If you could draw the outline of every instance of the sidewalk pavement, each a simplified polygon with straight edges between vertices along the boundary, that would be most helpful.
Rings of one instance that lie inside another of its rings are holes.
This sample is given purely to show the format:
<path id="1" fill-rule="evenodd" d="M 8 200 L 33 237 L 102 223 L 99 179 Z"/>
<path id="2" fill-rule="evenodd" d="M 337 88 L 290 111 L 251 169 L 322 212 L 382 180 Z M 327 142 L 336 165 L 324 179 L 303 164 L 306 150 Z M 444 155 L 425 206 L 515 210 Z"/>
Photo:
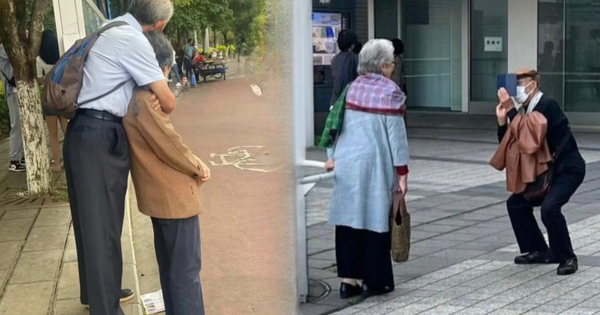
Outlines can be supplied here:
<path id="1" fill-rule="evenodd" d="M 30 199 L 22 197 L 17 193 L 26 190 L 26 173 L 8 173 L 8 139 L 0 141 L 0 254 L 0 315 L 84 315 L 90 313 L 79 301 L 79 290 L 77 260 L 69 206 L 67 202 L 44 198 Z M 136 294 L 134 299 L 121 305 L 126 315 L 142 315 L 142 310 L 139 298 L 131 237 L 131 228 L 129 210 L 127 208 L 122 238 L 123 258 L 123 286 L 134 290 Z M 66 186 L 63 172 L 54 174 L 55 186 L 59 188 Z"/>
<path id="2" fill-rule="evenodd" d="M 327 225 L 328 206 L 333 187 L 333 180 L 318 183 L 307 195 L 307 214 L 310 279 L 325 283 L 331 291 L 327 296 L 311 296 L 312 302 L 301 307 L 302 314 L 407 314 L 564 314 L 596 314 L 600 309 L 600 271 L 600 237 L 596 234 L 600 228 L 598 206 L 600 199 L 600 138 L 597 134 L 580 132 L 576 134 L 583 155 L 588 163 L 586 180 L 572 199 L 563 209 L 570 226 L 572 239 L 580 260 L 580 272 L 574 276 L 563 278 L 556 276 L 555 266 L 522 267 L 513 265 L 512 260 L 517 254 L 514 236 L 507 216 L 505 204 L 508 194 L 505 190 L 504 175 L 486 164 L 497 146 L 493 118 L 475 117 L 471 123 L 462 116 L 413 113 L 409 116 L 409 142 L 411 153 L 408 208 L 411 213 L 413 226 L 411 256 L 408 262 L 393 265 L 397 291 L 385 296 L 373 298 L 361 303 L 357 300 L 345 301 L 339 298 L 339 282 L 336 271 L 333 228 Z M 312 149 L 307 152 L 308 159 L 325 161 L 325 151 Z M 315 284 L 314 293 L 323 293 L 324 289 Z M 309 174 L 322 172 L 322 170 L 306 169 Z"/>

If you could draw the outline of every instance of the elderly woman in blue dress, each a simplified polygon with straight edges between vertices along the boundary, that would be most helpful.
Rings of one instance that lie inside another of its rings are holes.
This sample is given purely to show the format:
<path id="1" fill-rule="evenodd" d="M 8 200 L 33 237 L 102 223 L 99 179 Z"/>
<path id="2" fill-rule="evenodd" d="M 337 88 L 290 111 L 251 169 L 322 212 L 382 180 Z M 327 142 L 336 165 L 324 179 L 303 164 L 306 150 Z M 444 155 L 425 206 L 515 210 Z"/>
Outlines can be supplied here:
<path id="1" fill-rule="evenodd" d="M 335 185 L 330 208 L 329 224 L 335 225 L 336 258 L 339 276 L 342 280 L 340 294 L 343 299 L 360 295 L 364 298 L 394 291 L 394 281 L 391 254 L 391 236 L 389 230 L 389 218 L 395 190 L 406 195 L 409 155 L 405 124 L 403 118 L 405 111 L 405 95 L 394 81 L 390 79 L 395 67 L 394 56 L 394 48 L 390 40 L 376 39 L 366 43 L 359 54 L 358 69 L 359 77 L 351 84 L 346 97 L 346 106 L 342 129 L 332 154 L 326 166 L 329 171 L 335 169 Z M 357 282 L 362 279 L 362 286 Z"/>

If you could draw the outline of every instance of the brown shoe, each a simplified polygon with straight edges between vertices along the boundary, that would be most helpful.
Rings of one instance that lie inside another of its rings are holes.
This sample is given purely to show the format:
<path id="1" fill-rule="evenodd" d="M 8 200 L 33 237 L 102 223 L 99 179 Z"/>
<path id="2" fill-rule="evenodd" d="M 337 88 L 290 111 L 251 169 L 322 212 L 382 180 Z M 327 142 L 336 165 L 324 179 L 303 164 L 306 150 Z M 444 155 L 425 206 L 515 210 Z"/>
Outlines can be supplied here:
<path id="1" fill-rule="evenodd" d="M 123 303 L 132 300 L 135 294 L 133 293 L 135 292 L 129 289 L 121 289 L 120 302 L 121 303 Z M 89 308 L 89 305 L 87 304 L 83 304 L 87 307 L 85 308 Z"/>

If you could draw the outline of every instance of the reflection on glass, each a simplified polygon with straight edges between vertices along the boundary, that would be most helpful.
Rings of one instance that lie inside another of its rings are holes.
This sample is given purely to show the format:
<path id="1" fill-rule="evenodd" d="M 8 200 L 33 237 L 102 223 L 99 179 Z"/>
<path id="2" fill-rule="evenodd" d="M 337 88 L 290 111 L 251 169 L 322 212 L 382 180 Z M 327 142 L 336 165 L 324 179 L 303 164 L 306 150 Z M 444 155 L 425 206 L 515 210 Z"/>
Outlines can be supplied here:
<path id="1" fill-rule="evenodd" d="M 84 20 L 86 32 L 86 36 L 96 31 L 101 28 L 105 21 L 104 17 L 98 12 L 94 4 L 87 1 L 89 0 L 82 0 Z"/>
<path id="2" fill-rule="evenodd" d="M 405 49 L 403 60 L 406 77 L 407 93 L 410 97 L 407 99 L 408 107 L 433 108 L 440 110 L 460 110 L 462 106 L 462 48 L 461 44 L 462 12 L 461 2 L 453 0 L 409 0 L 403 1 L 404 23 L 404 37 Z"/>
<path id="3" fill-rule="evenodd" d="M 470 28 L 471 38 L 470 63 L 471 61 L 470 86 L 470 101 L 477 102 L 497 102 L 497 79 L 498 75 L 508 72 L 508 54 L 507 49 L 508 27 L 508 5 L 507 0 L 471 0 L 471 24 Z"/>
<path id="4" fill-rule="evenodd" d="M 579 0 L 552 0 L 539 0 L 539 47 L 542 52 L 538 61 L 538 66 L 542 72 L 542 87 L 545 92 L 557 100 L 564 107 L 565 111 L 578 112 L 600 112 L 600 22 L 600 5 L 597 1 Z M 554 63 L 549 64 L 552 58 Z"/>

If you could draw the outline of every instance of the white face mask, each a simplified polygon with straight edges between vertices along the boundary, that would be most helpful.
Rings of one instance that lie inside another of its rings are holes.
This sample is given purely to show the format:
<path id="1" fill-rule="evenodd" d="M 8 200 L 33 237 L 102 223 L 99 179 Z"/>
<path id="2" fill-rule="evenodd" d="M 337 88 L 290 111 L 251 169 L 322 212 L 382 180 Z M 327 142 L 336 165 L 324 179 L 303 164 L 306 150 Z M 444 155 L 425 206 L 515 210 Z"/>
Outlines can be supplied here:
<path id="1" fill-rule="evenodd" d="M 524 86 L 517 86 L 516 96 L 515 97 L 515 101 L 521 104 L 525 102 L 531 93 L 532 92 L 528 93 L 525 92 L 526 88 L 534 82 L 535 81 L 533 81 L 528 84 Z"/>

